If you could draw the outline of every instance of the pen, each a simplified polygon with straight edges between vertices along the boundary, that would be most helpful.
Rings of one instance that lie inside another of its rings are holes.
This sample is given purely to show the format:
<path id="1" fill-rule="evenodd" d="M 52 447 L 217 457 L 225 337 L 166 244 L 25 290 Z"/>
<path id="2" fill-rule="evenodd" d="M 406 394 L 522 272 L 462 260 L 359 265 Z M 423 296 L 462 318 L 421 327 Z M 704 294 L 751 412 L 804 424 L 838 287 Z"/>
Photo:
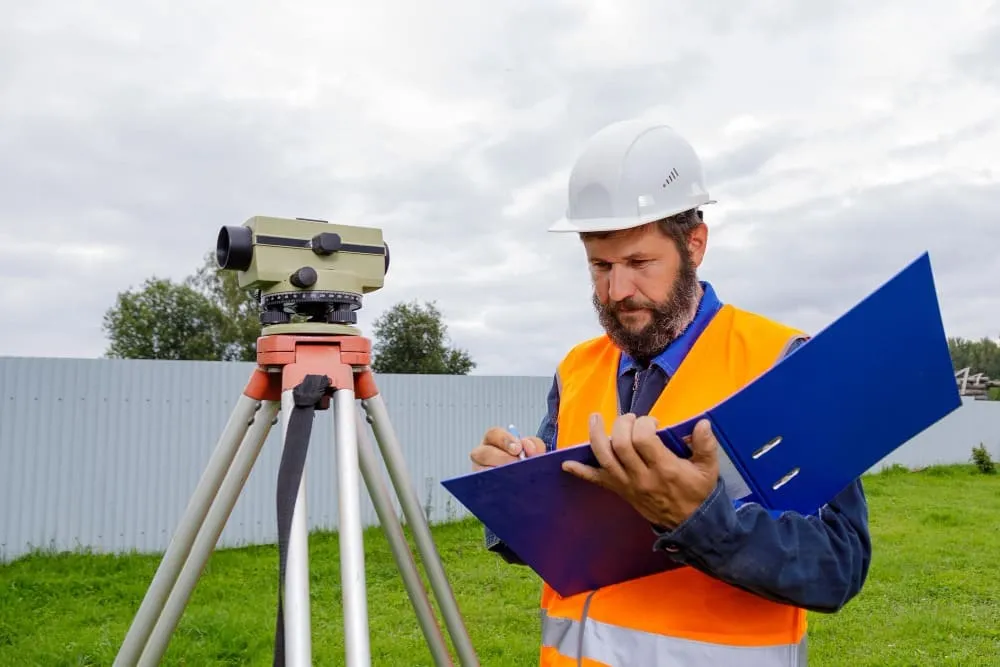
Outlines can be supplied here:
<path id="1" fill-rule="evenodd" d="M 509 432 L 511 432 L 519 442 L 521 440 L 521 436 L 516 428 L 512 423 L 508 427 Z M 518 455 L 518 458 L 523 460 L 527 457 L 524 450 L 523 443 L 521 449 Z"/>

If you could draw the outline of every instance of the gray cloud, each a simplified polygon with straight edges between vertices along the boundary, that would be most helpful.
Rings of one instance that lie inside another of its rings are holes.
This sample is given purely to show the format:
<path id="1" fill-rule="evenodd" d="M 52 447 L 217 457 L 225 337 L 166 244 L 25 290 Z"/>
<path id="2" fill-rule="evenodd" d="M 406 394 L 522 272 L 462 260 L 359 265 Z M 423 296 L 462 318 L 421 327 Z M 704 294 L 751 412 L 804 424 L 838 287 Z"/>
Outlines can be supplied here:
<path id="1" fill-rule="evenodd" d="M 164 11 L 121 1 L 93 11 L 50 0 L 13 8 L 0 28 L 0 296 L 19 326 L 0 335 L 0 354 L 95 356 L 104 350 L 99 321 L 117 292 L 155 275 L 181 278 L 195 270 L 220 227 L 262 213 L 382 226 L 395 258 L 384 289 L 367 297 L 360 321 L 366 327 L 393 302 L 415 299 L 438 301 L 456 344 L 471 351 L 482 373 L 550 374 L 567 347 L 599 331 L 589 300 L 590 284 L 578 239 L 544 232 L 564 206 L 564 175 L 587 136 L 606 123 L 628 116 L 654 114 L 686 132 L 706 158 L 706 172 L 723 208 L 707 211 L 713 235 L 703 275 L 717 284 L 725 299 L 811 329 L 825 324 L 923 249 L 931 248 L 950 330 L 966 335 L 993 335 L 999 305 L 970 267 L 994 266 L 1000 244 L 993 227 L 999 195 L 987 170 L 996 153 L 976 150 L 1000 131 L 986 107 L 978 117 L 933 102 L 966 92 L 939 69 L 934 75 L 898 77 L 855 40 L 873 16 L 910 10 L 903 5 L 773 3 L 720 13 L 704 4 L 670 5 L 637 0 L 608 15 L 568 0 L 543 4 L 521 0 L 482 13 L 466 6 L 433 1 L 411 12 L 402 5 L 359 5 L 351 16 L 328 4 L 297 0 L 276 16 L 261 2 L 223 8 L 188 2 Z M 917 58 L 962 63 L 963 71 L 990 77 L 987 33 L 969 34 L 963 20 L 929 4 L 926 12 L 940 11 L 939 39 L 952 45 L 942 54 L 914 48 L 903 31 L 883 38 Z M 764 129 L 731 138 L 724 131 L 735 118 L 751 118 Z M 886 177 L 872 175 L 871 163 L 885 163 Z M 877 111 L 858 111 L 871 98 Z"/>
<path id="2" fill-rule="evenodd" d="M 929 251 L 947 329 L 967 331 L 988 312 L 1000 312 L 1000 297 L 988 277 L 1000 269 L 1000 184 L 976 185 L 936 177 L 865 189 L 844 197 L 827 197 L 777 211 L 747 211 L 734 215 L 727 226 L 754 225 L 749 245 L 736 249 L 725 247 L 710 250 L 705 272 L 719 282 L 730 299 L 749 308 L 811 330 L 825 326 L 923 252 Z M 969 303 L 979 304 L 975 310 L 965 307 Z"/>
<path id="3" fill-rule="evenodd" d="M 956 68 L 967 75 L 982 80 L 996 87 L 1000 85 L 1000 19 L 995 23 L 977 39 L 972 40 L 968 48 L 964 49 L 955 59 Z"/>
<path id="4" fill-rule="evenodd" d="M 656 104 L 682 104 L 698 86 L 699 80 L 708 75 L 709 61 L 705 54 L 687 52 L 657 62 L 628 66 L 611 66 L 598 70 L 572 71 L 548 78 L 545 88 L 533 101 L 539 104 L 554 95 L 565 112 L 558 125 L 546 124 L 539 127 L 511 132 L 499 142 L 487 148 L 484 157 L 491 166 L 499 187 L 508 188 L 528 180 L 543 178 L 554 171 L 565 169 L 588 136 L 610 122 L 640 114 Z"/>
<path id="5" fill-rule="evenodd" d="M 325 208 L 328 191 L 318 186 L 317 179 L 283 159 L 284 154 L 268 143 L 277 137 L 261 120 L 266 110 L 240 109 L 202 102 L 197 109 L 181 107 L 130 107 L 125 101 L 109 114 L 81 121 L 59 123 L 44 118 L 23 123 L 19 133 L 8 135 L 8 150 L 0 154 L 0 172 L 11 176 L 0 181 L 0 199 L 3 203 L 3 228 L 43 243 L 21 261 L 39 266 L 48 264 L 55 246 L 107 246 L 120 251 L 106 262 L 63 264 L 61 280 L 68 280 L 70 289 L 60 290 L 59 282 L 47 281 L 38 287 L 60 295 L 66 322 L 88 326 L 88 349 L 94 354 L 96 323 L 118 291 L 136 285 L 152 274 L 181 277 L 199 265 L 205 251 L 214 247 L 216 230 L 223 224 L 238 224 L 252 212 L 291 212 L 291 202 L 306 214 Z M 7 299 L 18 289 L 6 282 L 0 292 Z M 6 264 L 3 275 L 31 275 Z M 287 144 L 295 145 L 295 136 L 286 136 Z"/>
<path id="6" fill-rule="evenodd" d="M 797 140 L 792 132 L 783 128 L 771 128 L 761 132 L 745 143 L 736 146 L 706 161 L 705 168 L 706 178 L 715 188 L 729 186 L 730 182 L 752 177 L 784 150 L 795 144 Z"/>
<path id="7" fill-rule="evenodd" d="M 730 7 L 700 3 L 695 4 L 692 10 L 706 15 L 712 27 L 721 32 L 729 32 L 737 26 L 765 32 L 770 36 L 785 36 L 790 32 L 804 29 L 828 27 L 839 20 L 854 16 L 860 11 L 868 8 L 858 0 L 834 3 L 804 3 L 793 0 L 776 0 L 761 6 L 742 5 Z"/>
<path id="8" fill-rule="evenodd" d="M 902 159 L 940 156 L 960 144 L 977 141 L 984 135 L 990 134 L 1000 127 L 1000 119 L 991 117 L 976 123 L 949 132 L 946 127 L 936 138 L 892 149 L 888 155 Z M 1000 31 L 997 36 L 1000 38 Z"/>
<path id="9" fill-rule="evenodd" d="M 1000 2 L 994 0 L 982 15 L 978 34 L 970 34 L 968 38 L 950 59 L 955 71 L 984 81 L 994 86 L 1000 85 Z"/>

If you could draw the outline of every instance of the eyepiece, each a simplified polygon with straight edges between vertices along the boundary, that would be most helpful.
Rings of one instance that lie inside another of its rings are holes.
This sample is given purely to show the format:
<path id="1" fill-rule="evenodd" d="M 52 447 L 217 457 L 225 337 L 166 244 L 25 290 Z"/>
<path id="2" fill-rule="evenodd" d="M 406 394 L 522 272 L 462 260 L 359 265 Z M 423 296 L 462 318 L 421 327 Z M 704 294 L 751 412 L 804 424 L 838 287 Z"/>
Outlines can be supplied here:
<path id="1" fill-rule="evenodd" d="M 253 257 L 253 242 L 251 229 L 245 226 L 224 226 L 220 229 L 217 241 L 216 257 L 218 265 L 225 270 L 245 271 L 250 267 Z"/>

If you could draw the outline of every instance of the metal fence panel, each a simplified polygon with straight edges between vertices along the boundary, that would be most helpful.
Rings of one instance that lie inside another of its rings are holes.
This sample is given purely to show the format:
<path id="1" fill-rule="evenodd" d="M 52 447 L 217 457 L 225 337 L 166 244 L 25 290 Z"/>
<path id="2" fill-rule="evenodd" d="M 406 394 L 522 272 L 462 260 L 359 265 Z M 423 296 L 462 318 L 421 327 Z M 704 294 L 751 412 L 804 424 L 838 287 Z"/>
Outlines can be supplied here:
<path id="1" fill-rule="evenodd" d="M 84 547 L 99 551 L 162 551 L 166 546 L 254 364 L 244 363 L 0 358 L 0 557 L 11 560 L 34 548 L 69 550 Z M 469 471 L 469 451 L 489 425 L 515 423 L 525 432 L 533 432 L 542 415 L 551 378 L 536 377 L 423 376 L 387 375 L 377 379 L 402 447 L 413 482 L 430 521 L 437 522 L 468 515 L 440 485 L 440 479 Z M 275 486 L 280 454 L 280 423 L 275 425 L 219 542 L 224 546 L 276 542 Z M 338 516 L 333 411 L 317 411 L 307 461 L 307 499 L 310 528 L 336 529 Z M 376 525 L 378 520 L 366 492 L 362 494 L 363 524 Z M 371 427 L 360 423 L 374 443 Z"/>
<path id="2" fill-rule="evenodd" d="M 9 560 L 35 549 L 162 552 L 171 537 L 234 405 L 255 365 L 248 363 L 82 359 L 0 358 L 0 559 Z M 469 471 L 469 451 L 489 425 L 517 424 L 524 434 L 534 432 L 544 411 L 550 377 L 388 375 L 377 378 L 404 451 L 412 480 L 432 523 L 468 516 L 439 483 L 443 478 Z M 965 406 L 883 461 L 911 466 L 969 461 L 972 447 L 983 442 L 997 458 L 1000 454 L 1000 403 L 967 401 Z M 221 547 L 276 542 L 275 484 L 280 456 L 279 425 L 275 425 L 220 540 Z M 307 463 L 307 499 L 310 528 L 336 529 L 338 513 L 332 412 L 317 412 Z M 363 492 L 363 524 L 377 525 L 373 505 Z"/>

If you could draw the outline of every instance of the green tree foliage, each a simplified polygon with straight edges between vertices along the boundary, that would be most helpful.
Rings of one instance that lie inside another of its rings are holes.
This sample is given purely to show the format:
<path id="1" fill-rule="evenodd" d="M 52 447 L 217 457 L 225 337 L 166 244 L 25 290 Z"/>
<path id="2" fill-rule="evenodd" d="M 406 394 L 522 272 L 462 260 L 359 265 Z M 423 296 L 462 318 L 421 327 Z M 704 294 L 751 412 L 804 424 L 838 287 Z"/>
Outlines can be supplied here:
<path id="1" fill-rule="evenodd" d="M 196 273 L 188 278 L 186 283 L 206 296 L 223 314 L 221 337 L 227 342 L 227 348 L 224 360 L 251 361 L 256 360 L 256 341 L 260 334 L 258 291 L 239 287 L 237 272 L 220 270 L 215 260 L 214 251 L 205 255 L 203 263 Z"/>
<path id="2" fill-rule="evenodd" d="M 103 329 L 110 341 L 106 356 L 114 358 L 145 359 L 171 359 L 218 360 L 224 356 L 228 344 L 221 334 L 224 329 L 223 314 L 211 300 L 188 285 L 177 284 L 170 280 L 153 277 L 146 280 L 140 288 L 119 293 L 115 305 L 106 312 L 103 321 Z"/>
<path id="3" fill-rule="evenodd" d="M 449 346 L 447 331 L 435 302 L 426 303 L 422 306 L 415 301 L 397 304 L 382 314 L 373 324 L 373 356 L 372 369 L 378 373 L 467 375 L 476 365 L 466 351 Z"/>
<path id="4" fill-rule="evenodd" d="M 974 340 L 955 337 L 950 337 L 948 343 L 954 367 L 956 371 L 969 366 L 972 373 L 983 373 L 992 379 L 1000 379 L 1000 345 L 995 341 L 985 337 L 978 340 Z"/>
<path id="5" fill-rule="evenodd" d="M 216 265 L 213 253 L 208 253 L 197 271 L 179 284 L 166 279 L 150 278 L 138 288 L 119 293 L 115 304 L 105 312 L 103 329 L 109 341 L 105 356 L 117 358 L 232 361 L 253 361 L 256 357 L 256 342 L 260 333 L 258 296 L 255 290 L 240 288 L 235 271 L 223 271 Z M 375 321 L 373 334 L 374 370 L 381 373 L 434 374 L 466 375 L 476 367 L 466 352 L 448 345 L 447 332 L 441 314 L 433 303 L 422 306 L 414 302 L 397 304 Z"/>
<path id="6" fill-rule="evenodd" d="M 104 332 L 110 342 L 105 356 L 120 358 L 171 359 L 227 361 L 251 361 L 256 359 L 256 340 L 260 333 L 256 293 L 239 287 L 235 272 L 219 270 L 211 253 L 205 256 L 202 267 L 179 284 L 166 279 L 150 278 L 140 288 L 119 293 L 115 304 L 104 315 Z"/>
<path id="7" fill-rule="evenodd" d="M 992 381 L 1000 380 L 1000 345 L 995 341 L 985 337 L 978 340 L 965 339 L 956 337 L 948 338 L 948 343 L 953 365 L 956 371 L 968 367 L 973 375 L 981 373 L 986 375 Z M 988 388 L 985 396 L 990 400 L 1000 400 L 1000 387 L 993 386 Z"/>

